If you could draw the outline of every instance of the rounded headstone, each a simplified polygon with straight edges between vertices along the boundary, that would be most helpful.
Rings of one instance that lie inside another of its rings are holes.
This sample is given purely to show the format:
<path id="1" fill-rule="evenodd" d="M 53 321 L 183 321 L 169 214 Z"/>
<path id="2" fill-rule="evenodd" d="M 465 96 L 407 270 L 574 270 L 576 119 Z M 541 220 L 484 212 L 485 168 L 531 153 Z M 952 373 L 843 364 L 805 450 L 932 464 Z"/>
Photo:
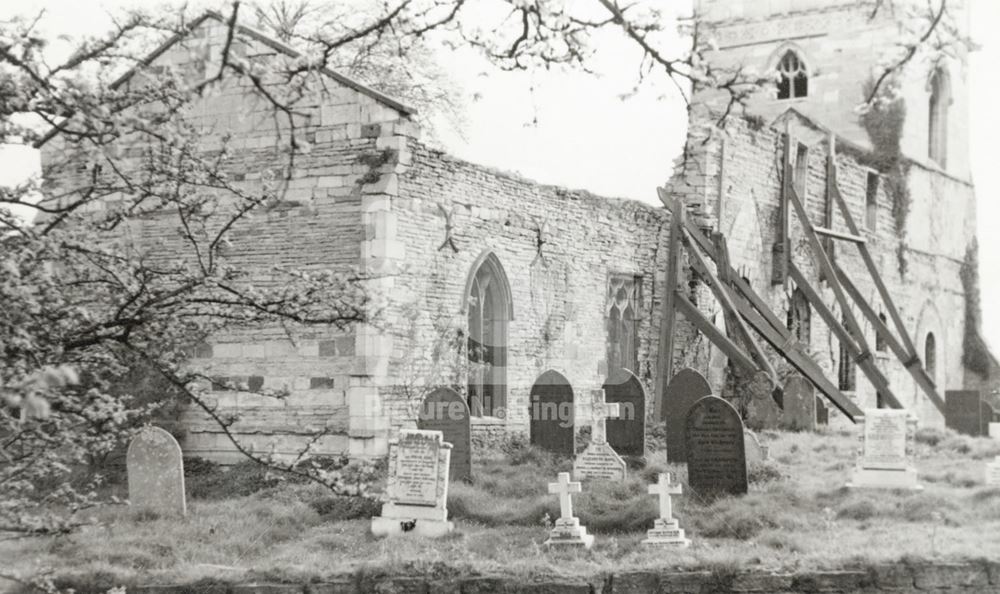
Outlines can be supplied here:
<path id="1" fill-rule="evenodd" d="M 713 393 L 707 381 L 700 373 L 690 368 L 684 368 L 674 375 L 667 385 L 661 398 L 661 421 L 665 419 L 668 462 L 677 463 L 686 461 L 684 431 L 685 421 L 688 411 L 695 402 L 704 397 Z"/>
<path id="2" fill-rule="evenodd" d="M 685 425 L 685 438 L 688 472 L 688 483 L 691 489 L 702 497 L 724 494 L 745 494 L 748 490 L 748 479 L 743 424 L 736 409 L 723 399 L 713 396 L 706 396 L 695 403 L 688 412 Z"/>
<path id="3" fill-rule="evenodd" d="M 566 378 L 561 374 L 553 370 L 548 370 L 539 376 L 531 388 L 529 410 L 530 421 L 529 428 L 531 444 L 554 453 L 570 456 L 575 454 L 574 431 L 574 397 L 572 388 Z"/>
<path id="4" fill-rule="evenodd" d="M 620 403 L 620 417 L 606 420 L 606 434 L 608 443 L 619 455 L 632 456 L 643 456 L 645 452 L 645 430 L 646 426 L 645 411 L 646 395 L 640 380 L 630 370 L 620 369 L 609 377 L 603 386 L 606 403 Z"/>
<path id="5" fill-rule="evenodd" d="M 450 476 L 452 480 L 470 480 L 472 475 L 471 432 L 469 406 L 457 391 L 449 388 L 437 388 L 425 397 L 421 405 L 417 422 L 418 430 L 441 431 L 444 442 L 452 444 L 450 459 Z"/>
<path id="6" fill-rule="evenodd" d="M 162 514 L 186 514 L 185 488 L 182 453 L 180 446 L 171 434 L 159 427 L 147 426 L 141 429 L 131 442 L 127 451 L 126 458 L 130 505 L 136 508 L 148 509 Z"/>
<path id="7" fill-rule="evenodd" d="M 782 428 L 794 431 L 811 431 L 815 430 L 817 415 L 816 404 L 817 400 L 812 383 L 803 377 L 797 375 L 788 379 L 784 387 L 784 391 L 782 418 Z"/>

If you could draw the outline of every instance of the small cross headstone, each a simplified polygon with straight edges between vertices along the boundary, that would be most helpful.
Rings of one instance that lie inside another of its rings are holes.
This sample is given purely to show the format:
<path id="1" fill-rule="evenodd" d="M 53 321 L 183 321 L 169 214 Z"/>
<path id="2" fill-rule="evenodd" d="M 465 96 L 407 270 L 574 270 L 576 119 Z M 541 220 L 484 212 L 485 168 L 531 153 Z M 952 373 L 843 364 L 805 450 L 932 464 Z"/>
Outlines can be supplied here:
<path id="1" fill-rule="evenodd" d="M 560 517 L 555 521 L 555 525 L 548 538 L 544 544 L 548 546 L 559 545 L 582 546 L 586 548 L 591 548 L 595 537 L 587 533 L 586 528 L 579 523 L 579 519 L 573 516 L 572 499 L 572 493 L 578 493 L 582 491 L 582 486 L 580 482 L 571 481 L 569 473 L 563 472 L 557 476 L 557 482 L 548 484 L 548 492 L 552 494 L 558 494 L 560 501 Z"/>
<path id="2" fill-rule="evenodd" d="M 573 472 L 574 477 L 578 479 L 591 479 L 624 481 L 626 474 L 626 463 L 607 442 L 606 435 L 606 419 L 620 416 L 620 404 L 609 404 L 604 401 L 604 390 L 596 390 L 592 410 L 592 439 L 584 451 L 574 459 Z"/>
<path id="3" fill-rule="evenodd" d="M 878 488 L 923 490 L 917 481 L 917 473 L 914 463 L 914 444 L 917 420 L 908 411 L 896 409 L 867 409 L 863 417 L 858 418 L 860 444 L 856 464 L 851 482 L 846 485 L 852 488 Z"/>
<path id="4" fill-rule="evenodd" d="M 986 464 L 986 470 L 985 485 L 993 487 L 1000 487 L 1000 456 L 997 456 L 992 463 Z"/>
<path id="5" fill-rule="evenodd" d="M 698 496 L 707 497 L 722 494 L 745 495 L 748 491 L 748 479 L 743 424 L 737 411 L 726 401 L 715 396 L 706 396 L 695 403 L 688 412 L 685 431 L 688 468 L 688 485 Z"/>
<path id="6" fill-rule="evenodd" d="M 690 368 L 685 368 L 676 373 L 669 382 L 660 398 L 658 419 L 666 422 L 666 435 L 668 463 L 682 463 L 687 460 L 685 448 L 684 428 L 687 414 L 692 405 L 702 397 L 710 395 L 712 391 L 706 379 L 698 372 Z"/>
<path id="7" fill-rule="evenodd" d="M 642 541 L 645 545 L 651 546 L 684 548 L 690 546 L 690 540 L 685 538 L 684 530 L 679 528 L 679 523 L 673 516 L 671 495 L 678 495 L 682 493 L 682 488 L 680 484 L 670 484 L 671 473 L 659 473 L 657 482 L 648 486 L 648 493 L 658 497 L 659 511 L 659 518 L 655 520 L 654 527 L 647 532 L 647 538 Z"/>
<path id="8" fill-rule="evenodd" d="M 126 456 L 130 506 L 140 508 L 167 515 L 186 515 L 185 487 L 182 452 L 180 446 L 171 434 L 159 427 L 147 426 L 142 428 L 130 443 Z"/>
<path id="9" fill-rule="evenodd" d="M 382 505 L 381 516 L 372 518 L 371 531 L 376 536 L 395 536 L 407 533 L 431 537 L 444 536 L 453 530 L 453 523 L 447 520 L 447 496 L 450 462 L 451 444 L 444 442 L 441 431 L 401 430 L 398 439 L 390 441 L 388 465 L 389 472 L 386 489 L 387 501 Z"/>

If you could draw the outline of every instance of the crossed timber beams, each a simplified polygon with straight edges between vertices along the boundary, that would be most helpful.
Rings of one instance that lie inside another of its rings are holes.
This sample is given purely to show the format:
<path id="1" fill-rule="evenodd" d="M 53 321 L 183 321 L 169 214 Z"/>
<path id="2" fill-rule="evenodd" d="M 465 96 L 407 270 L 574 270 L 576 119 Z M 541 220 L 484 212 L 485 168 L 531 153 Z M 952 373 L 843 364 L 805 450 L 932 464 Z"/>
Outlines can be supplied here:
<path id="1" fill-rule="evenodd" d="M 832 135 L 827 163 L 827 191 L 830 198 L 825 215 L 826 228 L 812 225 L 792 180 L 793 175 L 789 151 L 792 136 L 786 129 L 782 191 L 782 243 L 780 269 L 785 279 L 792 279 L 888 404 L 895 408 L 903 408 L 876 364 L 848 296 L 876 330 L 935 406 L 943 412 L 944 404 L 933 381 L 923 368 L 912 341 L 841 193 L 836 178 L 835 150 Z M 800 348 L 795 339 L 766 303 L 730 266 L 724 237 L 717 232 L 710 241 L 701 230 L 687 219 L 683 205 L 660 188 L 659 197 L 672 214 L 665 296 L 663 306 L 656 392 L 660 395 L 672 375 L 673 332 L 676 310 L 680 312 L 739 366 L 750 371 L 765 370 L 776 385 L 776 373 L 749 330 L 753 328 L 780 355 L 808 379 L 842 412 L 851 420 L 864 413 L 825 377 L 820 367 Z M 833 240 L 844 240 L 856 245 L 898 333 L 898 338 L 880 318 L 848 276 L 833 260 Z M 723 333 L 678 289 L 681 244 L 688 248 L 694 270 L 708 281 L 709 287 L 724 309 L 727 333 Z M 822 275 L 835 296 L 843 319 L 841 323 L 792 260 L 789 246 L 791 210 L 795 211 Z M 849 234 L 832 230 L 834 201 L 848 226 Z M 733 340 L 734 336 L 751 350 L 748 356 Z M 702 251 L 716 264 L 716 277 Z"/>
<path id="2" fill-rule="evenodd" d="M 763 369 L 776 381 L 773 369 L 750 332 L 750 327 L 782 357 L 816 386 L 832 404 L 853 421 L 864 413 L 825 377 L 821 369 L 799 346 L 795 338 L 760 296 L 730 267 L 724 239 L 717 233 L 714 243 L 693 223 L 687 219 L 683 205 L 660 188 L 657 193 L 672 215 L 666 285 L 668 289 L 664 296 L 659 355 L 657 393 L 662 394 L 663 388 L 672 376 L 673 331 L 676 312 L 680 312 L 739 366 L 751 372 Z M 722 305 L 727 317 L 727 328 L 749 345 L 753 356 L 748 355 L 709 320 L 686 297 L 678 286 L 680 247 L 682 242 L 687 245 L 696 272 L 708 281 L 711 289 Z M 709 267 L 708 260 L 714 261 L 720 273 L 717 277 Z M 662 419 L 662 411 L 657 411 L 657 417 Z M 658 406 L 663 398 L 656 398 Z"/>

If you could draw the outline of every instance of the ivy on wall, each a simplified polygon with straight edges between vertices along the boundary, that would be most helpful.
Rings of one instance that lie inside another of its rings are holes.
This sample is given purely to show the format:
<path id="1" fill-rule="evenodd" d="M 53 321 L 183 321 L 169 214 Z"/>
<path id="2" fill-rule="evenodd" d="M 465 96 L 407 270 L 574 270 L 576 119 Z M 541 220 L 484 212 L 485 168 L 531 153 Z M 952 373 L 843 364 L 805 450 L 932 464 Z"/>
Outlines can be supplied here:
<path id="1" fill-rule="evenodd" d="M 962 360 L 964 367 L 985 377 L 989 375 L 991 358 L 986 346 L 980 336 L 979 331 L 981 324 L 981 312 L 978 257 L 978 241 L 974 238 L 967 249 L 960 271 L 960 276 L 965 296 L 965 317 Z"/>
<path id="2" fill-rule="evenodd" d="M 905 254 L 905 240 L 906 224 L 911 207 L 911 198 L 907 179 L 911 163 L 902 156 L 901 140 L 906 117 L 906 103 L 898 93 L 898 83 L 894 81 L 889 84 L 883 84 L 879 92 L 870 104 L 866 106 L 860 117 L 860 123 L 866 131 L 873 146 L 872 154 L 859 155 L 859 162 L 876 170 L 883 176 L 886 190 L 892 201 L 892 213 L 896 231 L 900 238 L 897 256 L 900 274 L 905 276 L 907 265 Z M 875 83 L 873 79 L 869 79 L 864 88 L 864 96 L 870 96 Z"/>

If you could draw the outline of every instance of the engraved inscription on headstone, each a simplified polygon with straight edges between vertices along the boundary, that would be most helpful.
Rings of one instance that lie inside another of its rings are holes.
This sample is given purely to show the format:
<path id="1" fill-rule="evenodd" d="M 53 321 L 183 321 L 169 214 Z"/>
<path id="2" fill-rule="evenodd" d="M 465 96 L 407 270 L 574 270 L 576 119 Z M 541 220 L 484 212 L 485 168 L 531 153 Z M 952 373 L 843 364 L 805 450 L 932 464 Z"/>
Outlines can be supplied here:
<path id="1" fill-rule="evenodd" d="M 746 494 L 748 489 L 748 484 L 743 425 L 738 413 L 727 401 L 714 396 L 706 396 L 695 403 L 688 413 L 685 428 L 685 438 L 688 466 L 688 485 L 700 496 L 719 494 Z"/>
<path id="2" fill-rule="evenodd" d="M 886 410 L 884 414 L 870 414 L 866 411 L 864 430 L 864 445 L 863 464 L 866 468 L 875 469 L 905 469 L 907 465 L 907 421 L 908 413 L 904 411 L 892 411 Z"/>
<path id="3" fill-rule="evenodd" d="M 394 492 L 396 502 L 401 504 L 435 506 L 437 491 L 439 451 L 440 443 L 433 439 L 408 434 L 400 443 L 396 461 Z"/>
<path id="4" fill-rule="evenodd" d="M 453 523 L 447 520 L 447 498 L 451 444 L 444 442 L 441 431 L 401 430 L 398 439 L 390 441 L 388 475 L 386 489 L 387 498 L 382 507 L 381 515 L 372 518 L 371 532 L 377 536 L 395 536 L 403 534 L 412 534 L 435 537 L 449 533 L 453 528 Z"/>
<path id="5" fill-rule="evenodd" d="M 171 434 L 159 427 L 147 426 L 142 428 L 130 443 L 126 457 L 130 506 L 148 509 L 161 513 L 185 515 L 186 511 L 186 500 L 182 452 L 180 446 Z"/>
<path id="6" fill-rule="evenodd" d="M 626 475 L 626 465 L 624 461 L 607 442 L 605 425 L 606 419 L 619 417 L 621 405 L 604 403 L 604 390 L 597 390 L 594 396 L 592 408 L 592 441 L 581 454 L 574 460 L 573 473 L 575 478 L 580 479 L 616 480 L 623 481 Z"/>
<path id="7" fill-rule="evenodd" d="M 661 414 L 660 420 L 666 420 L 666 435 L 668 462 L 673 463 L 680 463 L 686 461 L 684 431 L 687 414 L 692 405 L 699 399 L 712 393 L 711 389 L 706 379 L 698 372 L 689 368 L 685 368 L 676 373 L 665 389 L 661 397 L 662 401 L 659 410 Z"/>

